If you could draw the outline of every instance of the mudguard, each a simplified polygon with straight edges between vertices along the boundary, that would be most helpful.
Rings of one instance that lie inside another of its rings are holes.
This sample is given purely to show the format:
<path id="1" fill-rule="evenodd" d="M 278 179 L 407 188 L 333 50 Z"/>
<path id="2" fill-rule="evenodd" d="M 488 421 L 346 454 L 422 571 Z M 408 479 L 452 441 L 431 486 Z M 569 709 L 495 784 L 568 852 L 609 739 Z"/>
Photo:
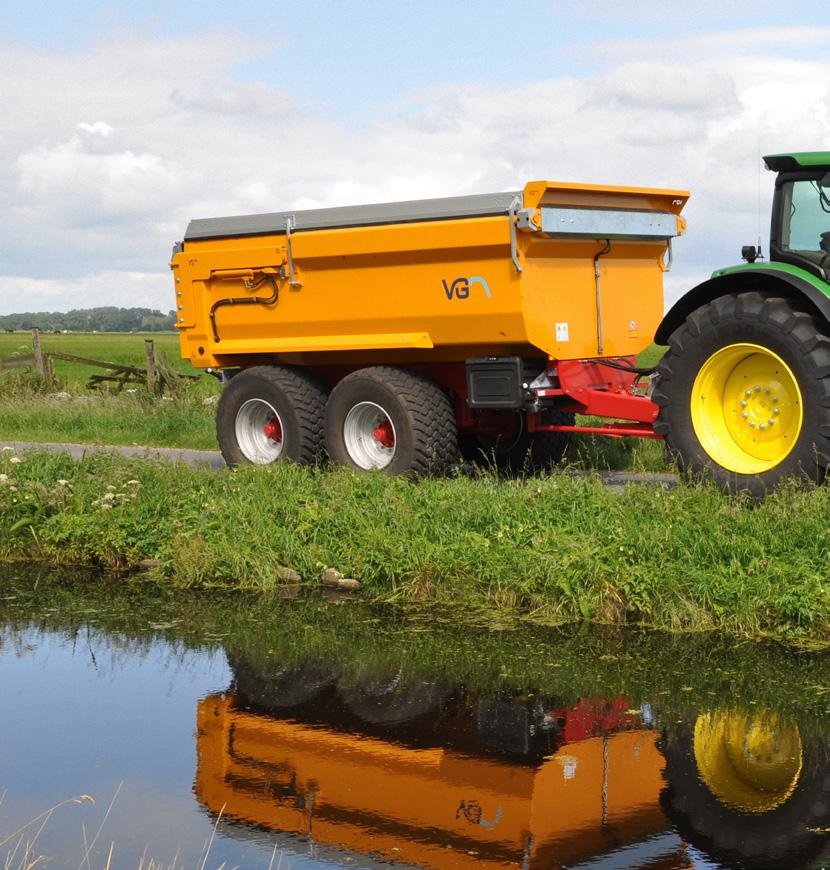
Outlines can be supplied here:
<path id="1" fill-rule="evenodd" d="M 711 278 L 693 288 L 677 301 L 667 313 L 656 331 L 654 340 L 657 345 L 666 345 L 672 332 L 682 324 L 691 312 L 718 297 L 731 293 L 745 292 L 751 290 L 777 290 L 781 296 L 789 298 L 804 298 L 815 312 L 830 322 L 830 286 L 805 270 L 787 264 L 766 263 L 762 264 L 749 264 L 716 271 Z"/>

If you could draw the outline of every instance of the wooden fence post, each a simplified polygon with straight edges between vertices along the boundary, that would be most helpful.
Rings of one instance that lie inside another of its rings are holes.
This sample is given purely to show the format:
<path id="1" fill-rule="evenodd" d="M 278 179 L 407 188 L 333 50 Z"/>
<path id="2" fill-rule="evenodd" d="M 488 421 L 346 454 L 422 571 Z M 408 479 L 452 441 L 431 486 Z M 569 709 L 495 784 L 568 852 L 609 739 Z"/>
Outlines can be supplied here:
<path id="1" fill-rule="evenodd" d="M 146 356 L 147 366 L 147 388 L 151 393 L 155 391 L 157 382 L 157 371 L 153 339 L 145 339 Z"/>
<path id="2" fill-rule="evenodd" d="M 47 364 L 47 360 L 42 350 L 39 330 L 36 326 L 31 329 L 32 335 L 33 347 L 36 371 L 41 376 L 46 377 L 48 373 Z"/>

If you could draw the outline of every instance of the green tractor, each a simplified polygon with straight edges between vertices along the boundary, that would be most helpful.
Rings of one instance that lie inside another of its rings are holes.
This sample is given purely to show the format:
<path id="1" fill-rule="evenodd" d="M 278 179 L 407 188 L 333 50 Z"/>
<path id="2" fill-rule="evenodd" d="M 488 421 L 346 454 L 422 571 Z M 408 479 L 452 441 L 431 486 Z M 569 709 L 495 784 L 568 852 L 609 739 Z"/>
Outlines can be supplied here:
<path id="1" fill-rule="evenodd" d="M 660 407 L 654 430 L 663 436 L 672 454 L 686 472 L 712 477 L 726 489 L 761 496 L 788 477 L 822 481 L 830 464 L 830 151 L 765 156 L 766 168 L 777 173 L 772 211 L 769 262 L 760 262 L 761 248 L 743 247 L 744 264 L 715 271 L 709 279 L 691 290 L 672 307 L 657 330 L 655 341 L 670 346 L 657 368 L 652 400 Z"/>

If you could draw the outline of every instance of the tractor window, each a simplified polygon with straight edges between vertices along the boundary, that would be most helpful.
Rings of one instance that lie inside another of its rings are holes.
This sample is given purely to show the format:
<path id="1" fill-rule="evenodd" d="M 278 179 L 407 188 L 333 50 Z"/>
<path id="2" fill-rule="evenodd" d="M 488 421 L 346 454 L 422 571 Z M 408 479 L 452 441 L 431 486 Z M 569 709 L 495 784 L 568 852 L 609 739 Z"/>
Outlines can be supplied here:
<path id="1" fill-rule="evenodd" d="M 822 234 L 830 233 L 830 189 L 822 184 L 827 180 L 826 176 L 822 179 L 801 180 L 788 183 L 784 188 L 784 204 L 781 240 L 783 250 L 798 254 L 816 260 L 823 259 L 826 251 L 822 249 Z"/>

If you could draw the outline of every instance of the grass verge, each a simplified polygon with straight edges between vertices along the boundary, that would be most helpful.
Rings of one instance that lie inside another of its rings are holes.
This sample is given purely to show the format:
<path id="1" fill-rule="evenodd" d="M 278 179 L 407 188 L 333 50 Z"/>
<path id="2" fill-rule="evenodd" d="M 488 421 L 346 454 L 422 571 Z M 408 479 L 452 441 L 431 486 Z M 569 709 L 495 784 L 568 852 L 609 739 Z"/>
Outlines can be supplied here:
<path id="1" fill-rule="evenodd" d="M 783 489 L 757 507 L 702 485 L 674 489 L 629 485 L 621 495 L 608 491 L 597 479 L 565 475 L 505 481 L 484 473 L 472 478 L 411 480 L 337 470 L 307 469 L 286 465 L 218 473 L 97 454 L 77 463 L 66 456 L 38 454 L 18 457 L 6 452 L 0 459 L 0 557 L 132 569 L 148 558 L 158 560 L 157 579 L 178 587 L 276 588 L 286 566 L 316 584 L 325 565 L 361 580 L 363 597 L 374 601 L 427 603 L 451 609 L 491 609 L 553 623 L 580 620 L 618 624 L 634 622 L 667 629 L 710 629 L 817 644 L 830 643 L 830 600 L 827 595 L 830 489 Z"/>

